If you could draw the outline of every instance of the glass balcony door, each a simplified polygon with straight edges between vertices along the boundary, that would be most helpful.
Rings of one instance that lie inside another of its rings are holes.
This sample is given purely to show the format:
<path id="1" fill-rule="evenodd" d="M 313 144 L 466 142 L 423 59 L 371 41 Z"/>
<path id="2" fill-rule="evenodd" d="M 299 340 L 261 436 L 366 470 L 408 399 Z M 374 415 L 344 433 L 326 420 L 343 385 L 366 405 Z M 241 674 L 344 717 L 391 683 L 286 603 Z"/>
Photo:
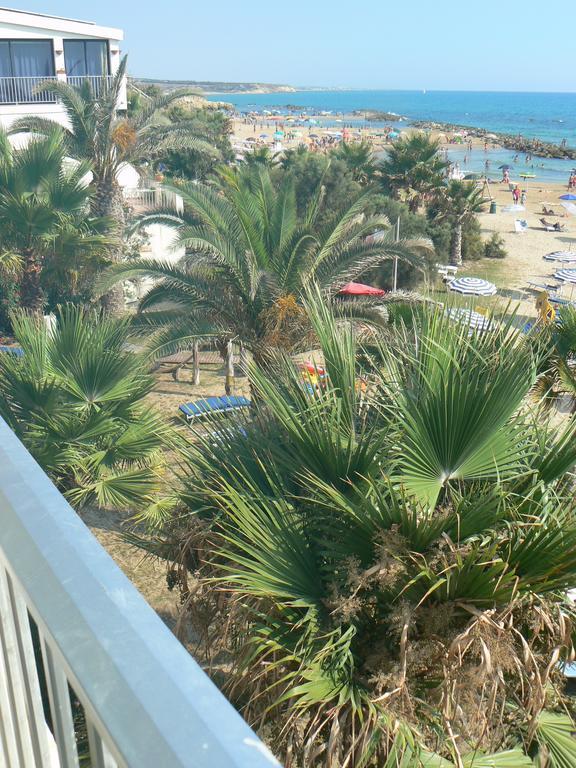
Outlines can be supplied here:
<path id="1" fill-rule="evenodd" d="M 54 77 L 55 72 L 54 63 L 53 45 L 51 40 L 14 40 L 0 39 L 0 103 L 28 103 L 49 100 L 48 95 L 37 92 L 37 85 L 46 79 Z"/>
<path id="2" fill-rule="evenodd" d="M 64 40 L 64 49 L 66 73 L 68 77 L 101 77 L 109 74 L 108 55 L 108 46 L 106 41 L 90 40 Z"/>

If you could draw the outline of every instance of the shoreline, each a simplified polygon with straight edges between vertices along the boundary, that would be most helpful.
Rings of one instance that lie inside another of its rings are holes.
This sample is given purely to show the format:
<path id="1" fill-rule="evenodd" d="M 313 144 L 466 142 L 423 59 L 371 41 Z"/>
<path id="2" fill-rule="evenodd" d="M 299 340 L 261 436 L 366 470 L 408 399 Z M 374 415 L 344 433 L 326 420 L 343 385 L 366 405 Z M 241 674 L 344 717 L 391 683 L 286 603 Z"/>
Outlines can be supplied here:
<path id="1" fill-rule="evenodd" d="M 465 130 L 467 134 L 479 139 L 485 139 L 497 144 L 506 149 L 543 158 L 567 160 L 576 160 L 576 149 L 555 144 L 538 139 L 525 137 L 521 135 L 511 135 L 463 124 L 444 123 L 426 120 L 419 120 L 410 122 L 410 127 L 427 130 L 456 132 Z"/>
<path id="2" fill-rule="evenodd" d="M 465 131 L 469 136 L 482 141 L 487 139 L 505 149 L 542 158 L 576 161 L 576 148 L 566 144 L 525 136 L 521 132 L 513 134 L 463 123 L 453 123 L 433 120 L 428 118 L 415 119 L 393 112 L 365 107 L 350 111 L 326 110 L 318 106 L 303 106 L 297 109 L 295 104 L 286 103 L 281 105 L 267 105 L 271 110 L 289 110 L 287 117 L 297 117 L 298 113 L 306 118 L 328 117 L 328 112 L 336 119 L 354 122 L 363 119 L 366 123 L 387 122 L 392 123 L 403 122 L 408 129 L 456 132 Z M 229 92 L 228 96 L 239 95 L 277 95 L 281 93 L 291 93 L 295 91 L 268 91 L 261 89 L 248 92 Z M 267 106 L 263 104 L 252 110 L 248 113 L 260 115 Z M 233 112 L 240 112 L 241 106 L 233 105 Z M 332 93 L 336 91 L 321 88 L 322 92 Z M 219 95 L 218 93 L 207 94 L 212 97 Z"/>

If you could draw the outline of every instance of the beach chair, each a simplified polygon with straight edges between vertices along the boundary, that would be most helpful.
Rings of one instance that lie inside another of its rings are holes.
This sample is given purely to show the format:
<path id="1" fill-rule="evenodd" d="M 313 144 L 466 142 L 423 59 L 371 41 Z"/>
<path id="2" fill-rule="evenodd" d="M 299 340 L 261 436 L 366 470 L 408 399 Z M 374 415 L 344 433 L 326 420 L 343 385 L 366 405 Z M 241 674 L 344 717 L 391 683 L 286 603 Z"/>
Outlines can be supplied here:
<path id="1" fill-rule="evenodd" d="M 556 292 L 562 287 L 558 284 L 537 283 L 529 280 L 527 284 L 529 289 L 540 292 L 543 291 L 552 292 Z"/>
<path id="2" fill-rule="evenodd" d="M 242 396 L 211 396 L 189 403 L 180 405 L 179 409 L 188 422 L 207 416 L 231 413 L 250 407 L 250 400 Z"/>
<path id="3" fill-rule="evenodd" d="M 553 223 L 549 222 L 544 218 L 540 218 L 539 220 L 545 230 L 551 232 L 559 232 L 564 231 L 565 225 L 560 224 L 559 222 Z"/>
<path id="4" fill-rule="evenodd" d="M 7 353 L 12 355 L 16 357 L 21 357 L 25 354 L 21 347 L 13 347 L 5 345 L 0 345 L 0 353 Z"/>
<path id="5" fill-rule="evenodd" d="M 528 228 L 528 224 L 526 220 L 523 220 L 515 219 L 514 225 L 515 227 L 515 231 L 516 233 L 520 233 L 525 232 Z"/>

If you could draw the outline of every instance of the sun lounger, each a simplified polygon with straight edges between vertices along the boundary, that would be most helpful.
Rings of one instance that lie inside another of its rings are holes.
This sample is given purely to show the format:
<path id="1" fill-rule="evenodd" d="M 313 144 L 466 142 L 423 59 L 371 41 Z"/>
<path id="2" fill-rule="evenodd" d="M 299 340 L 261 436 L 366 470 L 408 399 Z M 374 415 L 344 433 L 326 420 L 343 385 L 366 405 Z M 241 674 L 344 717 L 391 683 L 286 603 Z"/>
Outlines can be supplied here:
<path id="1" fill-rule="evenodd" d="M 188 421 L 210 415 L 228 413 L 250 407 L 250 400 L 242 396 L 210 396 L 197 401 L 178 406 L 180 410 Z"/>
<path id="2" fill-rule="evenodd" d="M 545 230 L 553 232 L 563 231 L 565 227 L 558 222 L 554 223 L 549 222 L 544 218 L 540 218 L 539 220 Z"/>
<path id="3" fill-rule="evenodd" d="M 559 290 L 561 286 L 557 284 L 538 283 L 532 281 L 528 281 L 527 284 L 529 288 L 536 291 L 540 291 L 555 292 Z"/>
<path id="4" fill-rule="evenodd" d="M 21 357 L 25 354 L 21 347 L 13 347 L 4 345 L 0 345 L 0 352 L 4 353 L 8 353 L 13 355 L 17 357 Z"/>
<path id="5" fill-rule="evenodd" d="M 575 306 L 576 308 L 576 303 L 567 299 L 561 297 L 555 296 L 550 296 L 549 301 L 556 304 L 564 306 Z"/>

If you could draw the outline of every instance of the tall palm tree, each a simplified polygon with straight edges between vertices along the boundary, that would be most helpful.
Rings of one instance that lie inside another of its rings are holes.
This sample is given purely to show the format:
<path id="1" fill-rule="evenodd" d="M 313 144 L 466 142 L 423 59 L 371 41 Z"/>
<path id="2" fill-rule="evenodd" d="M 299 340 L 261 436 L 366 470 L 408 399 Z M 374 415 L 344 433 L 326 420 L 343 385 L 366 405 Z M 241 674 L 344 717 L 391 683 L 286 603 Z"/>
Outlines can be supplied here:
<path id="1" fill-rule="evenodd" d="M 377 167 L 374 154 L 369 143 L 365 141 L 357 142 L 344 142 L 340 143 L 337 149 L 333 152 L 334 156 L 344 161 L 352 174 L 354 180 L 361 184 L 365 185 L 372 181 L 376 177 Z"/>
<path id="2" fill-rule="evenodd" d="M 126 508 L 158 510 L 157 497 L 160 492 L 160 472 L 169 435 L 161 419 L 143 399 L 154 383 L 146 371 L 146 360 L 141 356 L 125 349 L 129 328 L 128 322 L 68 305 L 58 311 L 54 327 L 49 331 L 42 319 L 22 312 L 13 315 L 12 322 L 16 339 L 23 350 L 21 358 L 6 352 L 0 356 L 0 413 L 56 484 L 75 505 L 93 502 Z"/>
<path id="3" fill-rule="evenodd" d="M 89 217 L 90 194 L 87 177 L 91 166 L 86 160 L 72 165 L 66 162 L 66 144 L 62 131 L 56 127 L 44 138 L 34 138 L 23 149 L 13 149 L 6 134 L 0 131 L 0 264 L 10 268 L 18 281 L 20 306 L 35 313 L 41 313 L 45 300 L 45 278 L 48 271 L 61 274 L 72 264 L 71 254 L 77 268 L 86 267 L 92 258 L 100 257 L 110 244 L 110 238 L 101 235 L 101 222 L 96 222 Z"/>
<path id="4" fill-rule="evenodd" d="M 302 291 L 312 281 L 317 281 L 326 295 L 334 296 L 343 285 L 385 260 L 397 256 L 416 265 L 421 263 L 418 249 L 431 247 L 427 239 L 395 242 L 384 216 L 363 213 L 378 200 L 372 192 L 361 192 L 341 210 L 335 210 L 326 226 L 316 224 L 323 200 L 321 184 L 313 196 L 304 215 L 298 216 L 294 183 L 289 175 L 284 174 L 275 186 L 268 168 L 257 165 L 237 171 L 224 170 L 221 192 L 201 184 L 189 184 L 178 188 L 184 200 L 184 214 L 151 214 L 140 219 L 140 226 L 163 222 L 176 228 L 178 246 L 186 248 L 186 256 L 176 265 L 146 259 L 112 268 L 102 284 L 105 289 L 114 281 L 145 275 L 156 279 L 157 283 L 141 301 L 139 309 L 142 322 L 161 331 L 156 338 L 157 348 L 166 350 L 172 346 L 189 344 L 192 338 L 208 334 L 238 339 L 261 361 L 270 346 L 284 345 L 289 348 L 303 339 Z M 372 304 L 359 302 L 342 306 L 345 312 L 354 311 L 369 320 L 382 319 L 382 312 Z M 376 231 L 379 237 L 369 238 Z"/>
<path id="5" fill-rule="evenodd" d="M 399 139 L 387 149 L 387 154 L 380 164 L 381 183 L 386 192 L 392 192 L 397 198 L 405 195 L 411 212 L 416 212 L 426 197 L 437 191 L 442 184 L 443 176 L 448 164 L 438 156 L 439 142 L 424 133 L 415 133 L 407 137 Z"/>
<path id="6" fill-rule="evenodd" d="M 573 707 L 564 697 L 561 664 L 571 658 L 576 610 L 564 591 L 576 586 L 576 516 L 570 472 L 576 464 L 575 425 L 559 431 L 525 407 L 537 375 L 538 357 L 510 322 L 472 338 L 439 313 L 424 312 L 413 333 L 405 330 L 359 357 L 353 327 L 340 324 L 317 296 L 306 300 L 327 373 L 323 389 L 308 391 L 291 359 L 278 355 L 274 369 L 253 368 L 249 376 L 258 395 L 255 416 L 215 441 L 200 441 L 189 453 L 183 500 L 192 514 L 168 526 L 157 550 L 176 554 L 196 574 L 194 595 L 182 584 L 196 631 L 205 633 L 207 660 L 224 648 L 232 661 L 226 691 L 265 735 L 285 765 L 318 768 L 332 766 L 463 768 L 552 766 L 566 768 L 576 764 Z"/>
<path id="7" fill-rule="evenodd" d="M 462 262 L 462 226 L 475 215 L 484 211 L 486 203 L 482 190 L 473 182 L 469 182 L 458 180 L 450 180 L 447 186 L 439 192 L 438 199 L 440 210 L 440 218 L 445 218 L 453 224 L 453 228 L 450 247 L 450 264 L 459 266 Z"/>
<path id="8" fill-rule="evenodd" d="M 123 250 L 121 244 L 125 221 L 123 197 L 118 182 L 118 172 L 127 163 L 139 167 L 145 161 L 153 160 L 169 149 L 191 149 L 218 154 L 216 150 L 190 131 L 189 121 L 172 122 L 160 118 L 159 113 L 180 98 L 195 92 L 184 88 L 150 100 L 141 109 L 129 116 L 119 113 L 117 107 L 126 76 L 127 57 L 124 57 L 116 73 L 109 83 L 105 81 L 95 91 L 88 77 L 78 88 L 62 81 L 41 83 L 42 91 L 54 93 L 63 105 L 69 126 L 65 131 L 67 153 L 70 157 L 90 163 L 93 176 L 92 184 L 94 193 L 91 199 L 91 215 L 105 217 L 114 224 L 112 230 L 119 244 L 110 254 L 113 261 L 121 261 Z M 45 135 L 54 130 L 54 122 L 40 117 L 30 116 L 16 121 L 11 128 L 11 132 L 29 131 Z M 118 289 L 108 297 L 108 307 L 115 312 L 123 308 L 122 291 Z"/>

